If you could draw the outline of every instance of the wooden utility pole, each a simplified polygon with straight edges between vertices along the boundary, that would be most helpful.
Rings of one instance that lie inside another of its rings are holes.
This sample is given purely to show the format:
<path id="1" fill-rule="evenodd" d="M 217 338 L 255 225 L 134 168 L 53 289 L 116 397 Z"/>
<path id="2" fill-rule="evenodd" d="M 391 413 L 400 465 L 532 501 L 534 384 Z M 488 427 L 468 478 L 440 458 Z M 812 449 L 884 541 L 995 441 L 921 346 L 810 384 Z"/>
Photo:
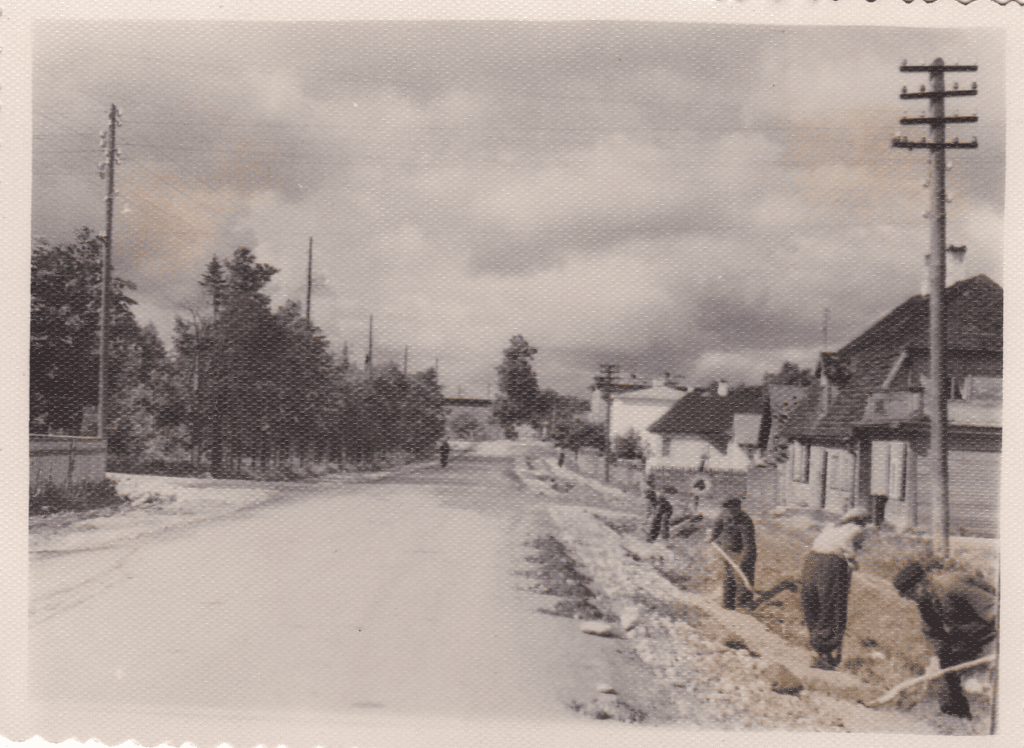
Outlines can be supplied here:
<path id="1" fill-rule="evenodd" d="M 107 179 L 106 214 L 106 234 L 104 238 L 104 252 L 102 262 L 101 296 L 99 326 L 99 349 L 98 394 L 96 435 L 102 439 L 105 435 L 105 428 L 107 404 L 106 390 L 108 361 L 109 313 L 111 290 L 113 214 L 115 191 L 114 167 L 118 160 L 118 154 L 116 148 L 116 130 L 119 125 L 119 112 L 116 105 L 111 104 L 108 129 L 104 139 L 106 151 L 106 161 L 101 165 L 100 176 Z"/>
<path id="2" fill-rule="evenodd" d="M 929 464 L 932 481 L 932 551 L 939 557 L 948 556 L 950 527 L 948 485 L 947 425 L 948 414 L 945 358 L 946 332 L 944 301 L 946 266 L 946 164 L 945 149 L 977 148 L 977 143 L 946 142 L 946 124 L 978 122 L 976 116 L 945 116 L 945 98 L 977 95 L 976 83 L 968 90 L 959 90 L 956 83 L 952 90 L 945 90 L 945 72 L 976 71 L 977 65 L 945 65 L 940 57 L 930 65 L 911 66 L 904 63 L 900 68 L 900 72 L 928 72 L 931 85 L 930 92 L 922 85 L 919 92 L 909 94 L 905 86 L 900 99 L 928 99 L 930 106 L 930 117 L 900 118 L 901 125 L 929 125 L 931 138 L 914 142 L 905 137 L 894 137 L 891 146 L 908 149 L 923 148 L 930 151 L 932 163 L 932 219 L 929 261 L 929 305 L 930 386 L 926 395 L 931 424 Z"/>
<path id="3" fill-rule="evenodd" d="M 602 390 L 602 398 L 606 405 L 605 432 L 604 436 L 605 448 L 604 452 L 605 474 L 605 483 L 610 483 L 610 470 L 612 455 L 611 430 L 611 403 L 612 397 L 611 388 L 617 374 L 618 364 L 601 364 L 602 373 L 597 379 L 597 386 Z"/>
<path id="4" fill-rule="evenodd" d="M 403 372 L 403 376 L 406 377 L 408 376 L 408 359 L 409 347 L 407 344 L 404 351 Z"/>
<path id="5" fill-rule="evenodd" d="M 311 313 L 312 272 L 313 254 L 313 236 L 309 237 L 308 262 L 307 285 L 307 297 L 306 314 L 307 322 L 312 326 Z"/>
<path id="6" fill-rule="evenodd" d="M 369 322 L 368 349 L 365 360 L 365 369 L 368 373 L 372 372 L 373 360 L 373 315 L 370 315 Z"/>

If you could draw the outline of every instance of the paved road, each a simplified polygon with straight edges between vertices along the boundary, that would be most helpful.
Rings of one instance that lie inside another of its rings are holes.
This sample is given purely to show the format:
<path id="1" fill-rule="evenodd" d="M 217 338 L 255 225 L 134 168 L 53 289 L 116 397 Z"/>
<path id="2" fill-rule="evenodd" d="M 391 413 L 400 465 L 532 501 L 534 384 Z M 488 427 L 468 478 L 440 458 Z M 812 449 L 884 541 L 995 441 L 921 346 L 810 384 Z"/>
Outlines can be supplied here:
<path id="1" fill-rule="evenodd" d="M 500 725 L 518 724 L 521 737 L 543 725 L 581 726 L 566 703 L 591 697 L 597 682 L 613 680 L 625 689 L 643 680 L 616 641 L 582 635 L 574 621 L 537 612 L 551 601 L 526 590 L 527 539 L 545 530 L 543 513 L 511 477 L 511 459 L 463 455 L 444 470 L 434 466 L 373 483 L 322 482 L 287 487 L 273 503 L 96 554 L 68 554 L 34 560 L 31 575 L 36 590 L 55 575 L 75 579 L 74 588 L 34 621 L 30 631 L 31 695 L 40 704 L 32 728 L 51 739 L 101 737 L 110 746 L 128 738 L 240 744 L 286 740 L 297 735 L 328 745 L 339 738 L 392 742 L 403 734 L 421 744 L 453 738 L 453 729 L 509 734 Z"/>

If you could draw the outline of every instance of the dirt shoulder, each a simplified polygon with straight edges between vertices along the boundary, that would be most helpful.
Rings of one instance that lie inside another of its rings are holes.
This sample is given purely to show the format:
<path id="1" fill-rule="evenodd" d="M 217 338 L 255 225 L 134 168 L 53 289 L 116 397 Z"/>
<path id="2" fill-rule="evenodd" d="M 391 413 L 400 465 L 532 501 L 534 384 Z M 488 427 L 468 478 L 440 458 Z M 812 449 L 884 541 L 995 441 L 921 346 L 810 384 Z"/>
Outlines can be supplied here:
<path id="1" fill-rule="evenodd" d="M 758 529 L 758 562 L 755 588 L 762 593 L 754 613 L 723 611 L 720 606 L 722 564 L 703 541 L 703 532 L 652 544 L 641 541 L 642 500 L 554 466 L 553 461 L 537 458 L 523 464 L 527 484 L 550 498 L 561 541 L 594 581 L 602 610 L 614 621 L 638 619 L 634 628 L 620 630 L 659 677 L 674 683 L 684 702 L 679 711 L 712 726 L 739 726 L 756 729 L 802 729 L 862 732 L 897 732 L 968 735 L 987 734 L 989 699 L 984 691 L 971 696 L 975 720 L 964 721 L 940 715 L 928 689 L 918 689 L 883 709 L 868 709 L 858 704 L 923 671 L 932 653 L 921 632 L 916 607 L 898 597 L 888 581 L 902 559 L 920 553 L 920 542 L 882 535 L 869 541 L 860 572 L 854 576 L 843 664 L 835 674 L 813 670 L 798 594 L 802 560 L 824 519 L 806 515 L 771 516 L 766 508 L 750 507 Z M 783 665 L 803 685 L 796 696 L 772 691 L 773 663 Z"/>

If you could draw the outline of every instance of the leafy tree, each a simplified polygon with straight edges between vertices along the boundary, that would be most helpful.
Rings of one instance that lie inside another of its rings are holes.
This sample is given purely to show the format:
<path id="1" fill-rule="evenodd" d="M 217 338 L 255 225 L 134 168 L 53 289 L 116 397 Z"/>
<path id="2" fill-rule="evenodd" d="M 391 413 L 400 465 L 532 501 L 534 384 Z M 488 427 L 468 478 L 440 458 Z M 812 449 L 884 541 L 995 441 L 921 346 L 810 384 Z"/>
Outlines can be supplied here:
<path id="1" fill-rule="evenodd" d="M 38 239 L 32 248 L 31 287 L 30 403 L 31 428 L 36 431 L 73 434 L 82 433 L 84 412 L 95 409 L 98 398 L 98 340 L 104 240 L 86 227 L 77 232 L 75 241 L 61 244 Z M 108 335 L 108 386 L 112 389 L 124 377 L 123 370 L 133 345 L 147 346 L 130 308 L 135 302 L 125 292 L 136 288 L 131 282 L 115 277 L 111 281 Z M 144 354 L 138 368 L 140 372 L 148 369 Z"/>
<path id="2" fill-rule="evenodd" d="M 793 385 L 797 385 L 806 386 L 814 383 L 815 379 L 813 373 L 810 368 L 800 368 L 797 364 L 787 361 L 783 363 L 778 372 L 765 374 L 764 379 L 764 384 Z"/>
<path id="3" fill-rule="evenodd" d="M 581 448 L 590 448 L 603 450 L 605 446 L 605 425 L 579 419 L 568 421 L 562 422 L 557 425 L 553 436 L 556 446 L 578 453 Z"/>
<path id="4" fill-rule="evenodd" d="M 457 439 L 468 440 L 474 440 L 479 438 L 482 433 L 483 427 L 479 420 L 472 414 L 464 411 L 460 411 L 451 417 L 448 427 L 450 431 Z"/>
<path id="5" fill-rule="evenodd" d="M 530 346 L 523 336 L 515 335 L 510 340 L 509 346 L 504 350 L 502 363 L 497 367 L 499 392 L 494 407 L 495 417 L 507 433 L 509 428 L 516 425 L 530 422 L 537 417 L 540 398 L 540 391 L 536 375 L 532 368 L 532 360 L 538 350 Z"/>

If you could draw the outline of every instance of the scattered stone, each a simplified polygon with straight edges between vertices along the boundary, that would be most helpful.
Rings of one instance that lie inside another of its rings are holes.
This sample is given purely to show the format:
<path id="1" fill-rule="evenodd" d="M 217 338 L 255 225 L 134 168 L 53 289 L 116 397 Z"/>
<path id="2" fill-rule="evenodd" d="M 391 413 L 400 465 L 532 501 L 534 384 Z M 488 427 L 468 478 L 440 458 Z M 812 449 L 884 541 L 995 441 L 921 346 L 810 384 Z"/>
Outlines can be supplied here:
<path id="1" fill-rule="evenodd" d="M 599 620 L 591 620 L 581 622 L 580 627 L 581 631 L 585 633 L 597 636 L 613 637 L 614 633 L 611 625 L 605 621 Z"/>
<path id="2" fill-rule="evenodd" d="M 963 688 L 965 692 L 975 695 L 979 695 L 987 693 L 990 689 L 990 684 L 987 682 L 975 676 L 971 676 L 963 681 Z"/>
<path id="3" fill-rule="evenodd" d="M 620 622 L 624 630 L 629 631 L 635 627 L 639 619 L 640 613 L 639 609 L 633 606 L 625 608 L 620 616 Z"/>
<path id="4" fill-rule="evenodd" d="M 784 515 L 788 512 L 788 508 L 783 506 L 779 506 L 771 509 L 768 513 L 773 516 L 779 516 Z"/>
<path id="5" fill-rule="evenodd" d="M 885 654 L 880 651 L 872 651 L 870 654 L 871 659 L 878 661 L 884 661 L 887 659 Z"/>
<path id="6" fill-rule="evenodd" d="M 606 683 L 601 683 L 597 685 L 597 689 L 600 693 L 609 694 L 615 694 L 617 693 L 614 687 Z"/>
<path id="7" fill-rule="evenodd" d="M 787 695 L 798 695 L 803 689 L 803 684 L 790 670 L 780 663 L 775 662 L 770 664 L 763 669 L 762 675 L 769 684 L 774 692 Z"/>

